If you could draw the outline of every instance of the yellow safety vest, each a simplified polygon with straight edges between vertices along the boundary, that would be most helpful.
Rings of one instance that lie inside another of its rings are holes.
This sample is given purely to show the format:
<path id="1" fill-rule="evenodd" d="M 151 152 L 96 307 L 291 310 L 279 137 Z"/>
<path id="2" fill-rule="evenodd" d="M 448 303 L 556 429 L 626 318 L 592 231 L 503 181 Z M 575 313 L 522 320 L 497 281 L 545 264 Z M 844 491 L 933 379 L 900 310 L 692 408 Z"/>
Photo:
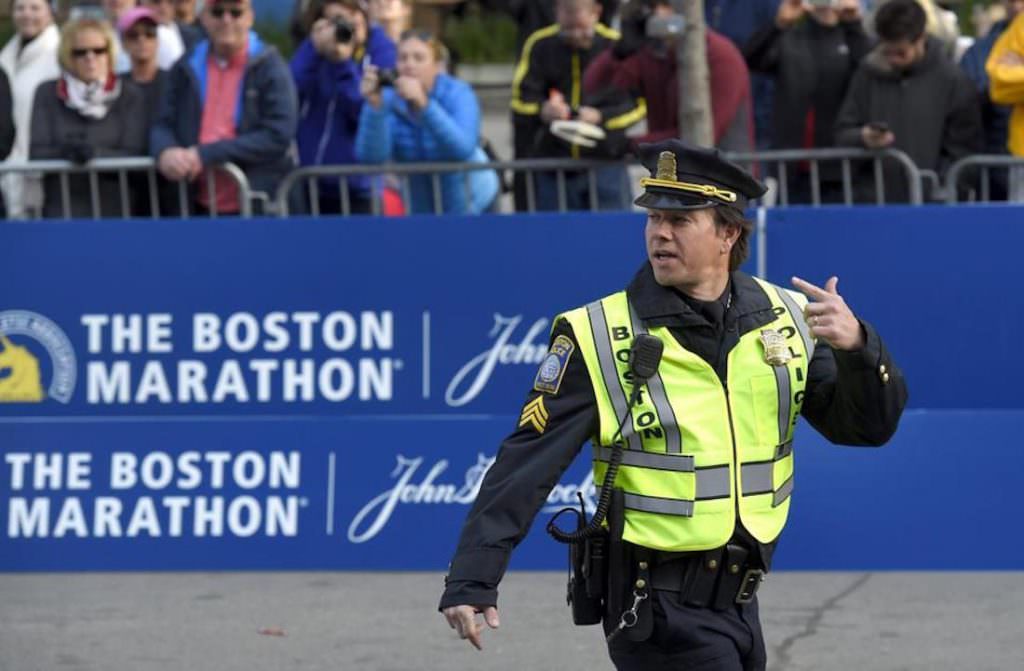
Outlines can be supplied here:
<path id="1" fill-rule="evenodd" d="M 667 551 L 696 551 L 721 547 L 732 537 L 738 516 L 747 530 L 762 543 L 776 540 L 786 522 L 793 484 L 792 434 L 801 405 L 814 342 L 803 317 L 804 296 L 758 280 L 771 302 L 776 320 L 742 335 L 729 355 L 727 384 L 724 388 L 714 369 L 698 355 L 685 349 L 664 326 L 648 330 L 665 344 L 657 374 L 645 384 L 618 441 L 625 447 L 615 485 L 625 491 L 624 540 L 646 547 Z M 594 481 L 600 488 L 612 451 L 612 443 L 633 388 L 627 360 L 634 336 L 648 332 L 631 307 L 623 291 L 559 316 L 571 324 L 593 386 L 599 410 L 600 434 L 594 437 Z M 784 337 L 792 360 L 774 367 L 767 360 L 762 337 Z"/>

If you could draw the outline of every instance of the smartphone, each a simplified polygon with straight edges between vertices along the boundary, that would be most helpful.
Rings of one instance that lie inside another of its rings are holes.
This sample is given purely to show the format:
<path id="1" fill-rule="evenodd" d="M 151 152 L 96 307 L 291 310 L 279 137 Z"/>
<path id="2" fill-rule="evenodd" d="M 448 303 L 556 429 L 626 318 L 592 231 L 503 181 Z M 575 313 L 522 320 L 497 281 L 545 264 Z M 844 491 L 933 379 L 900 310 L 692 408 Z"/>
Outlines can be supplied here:
<path id="1" fill-rule="evenodd" d="M 878 133 L 884 133 L 889 132 L 890 129 L 888 124 L 883 121 L 874 121 L 867 124 L 868 128 Z"/>
<path id="2" fill-rule="evenodd" d="M 686 27 L 685 20 L 681 15 L 674 14 L 670 16 L 664 16 L 652 15 L 646 20 L 645 27 L 645 33 L 647 37 L 663 39 L 674 37 L 680 35 L 684 32 Z"/>

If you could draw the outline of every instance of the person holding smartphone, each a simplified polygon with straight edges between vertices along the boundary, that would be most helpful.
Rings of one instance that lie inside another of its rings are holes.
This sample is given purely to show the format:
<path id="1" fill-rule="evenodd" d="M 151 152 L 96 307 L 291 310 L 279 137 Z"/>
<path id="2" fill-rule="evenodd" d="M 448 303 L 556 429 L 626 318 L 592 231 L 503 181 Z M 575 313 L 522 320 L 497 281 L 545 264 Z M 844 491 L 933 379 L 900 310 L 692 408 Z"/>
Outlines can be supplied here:
<path id="1" fill-rule="evenodd" d="M 892 148 L 905 152 L 920 169 L 935 171 L 940 177 L 953 162 L 980 150 L 982 143 L 981 115 L 973 84 L 959 68 L 945 57 L 941 43 L 926 33 L 927 16 L 916 0 L 890 0 L 875 13 L 875 29 L 880 39 L 878 46 L 865 58 L 854 75 L 838 115 L 836 140 L 838 145 L 879 149 Z M 887 160 L 884 166 L 884 202 L 908 202 L 909 190 L 905 174 Z M 862 202 L 875 202 L 880 194 L 875 193 L 872 162 L 858 166 L 861 174 L 854 174 L 855 197 Z"/>

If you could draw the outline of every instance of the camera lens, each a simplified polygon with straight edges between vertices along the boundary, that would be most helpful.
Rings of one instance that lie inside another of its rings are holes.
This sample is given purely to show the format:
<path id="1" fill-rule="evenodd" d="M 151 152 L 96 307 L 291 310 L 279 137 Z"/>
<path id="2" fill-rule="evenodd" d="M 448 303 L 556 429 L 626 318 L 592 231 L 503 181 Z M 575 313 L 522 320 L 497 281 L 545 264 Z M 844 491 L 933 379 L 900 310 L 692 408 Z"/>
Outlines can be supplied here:
<path id="1" fill-rule="evenodd" d="M 379 87 L 392 86 L 399 75 L 395 69 L 385 69 L 387 68 L 378 70 L 378 83 Z"/>
<path id="2" fill-rule="evenodd" d="M 354 31 L 352 26 L 348 22 L 341 18 L 336 18 L 334 22 L 335 24 L 335 37 L 337 42 L 344 44 L 349 43 L 352 39 L 354 35 Z"/>

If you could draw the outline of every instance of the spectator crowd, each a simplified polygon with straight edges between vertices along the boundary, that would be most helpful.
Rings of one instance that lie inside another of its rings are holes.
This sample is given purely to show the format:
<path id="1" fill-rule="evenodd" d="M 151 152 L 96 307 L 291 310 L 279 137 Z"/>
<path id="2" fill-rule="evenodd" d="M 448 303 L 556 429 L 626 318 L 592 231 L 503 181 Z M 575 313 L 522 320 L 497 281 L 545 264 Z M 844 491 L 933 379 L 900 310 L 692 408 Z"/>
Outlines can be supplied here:
<path id="1" fill-rule="evenodd" d="M 478 213 L 495 210 L 501 190 L 509 187 L 516 209 L 626 209 L 631 202 L 631 185 L 622 161 L 594 169 L 517 172 L 511 186 L 487 163 L 494 158 L 481 134 L 481 106 L 471 85 L 457 76 L 455 58 L 438 36 L 412 26 L 414 0 L 297 0 L 291 29 L 296 48 L 289 62 L 257 33 L 252 0 L 104 0 L 76 3 L 60 25 L 55 4 L 44 0 L 15 0 L 10 4 L 14 34 L 0 52 L 0 153 L 11 163 L 59 159 L 82 165 L 99 158 L 152 157 L 157 174 L 4 172 L 0 184 L 6 217 L 84 217 L 239 213 L 246 207 L 237 181 L 220 166 L 231 163 L 243 172 L 251 189 L 274 198 L 281 182 L 298 167 L 328 167 L 290 190 L 289 210 L 336 214 L 427 212 Z M 941 180 L 951 164 L 973 153 L 1024 155 L 1024 0 L 993 0 L 990 27 L 974 41 L 960 36 L 956 18 L 939 0 L 704 0 L 712 141 L 724 151 L 845 147 L 898 150 Z M 624 159 L 641 143 L 679 136 L 680 109 L 690 102 L 677 84 L 683 25 L 670 0 L 523 0 L 495 4 L 517 20 L 520 52 L 510 87 L 513 159 Z M 854 200 L 872 202 L 878 196 L 872 161 L 857 162 L 847 183 L 838 162 L 812 167 L 805 161 L 763 166 L 764 174 L 787 185 L 788 202 L 841 202 L 852 188 Z M 480 168 L 410 176 L 330 173 L 330 166 L 405 162 L 481 164 Z M 992 170 L 991 199 L 1024 200 L 1024 175 L 1020 169 Z M 906 177 L 885 159 L 880 180 L 888 203 L 909 199 Z M 964 171 L 959 189 L 976 189 L 976 175 Z"/>

